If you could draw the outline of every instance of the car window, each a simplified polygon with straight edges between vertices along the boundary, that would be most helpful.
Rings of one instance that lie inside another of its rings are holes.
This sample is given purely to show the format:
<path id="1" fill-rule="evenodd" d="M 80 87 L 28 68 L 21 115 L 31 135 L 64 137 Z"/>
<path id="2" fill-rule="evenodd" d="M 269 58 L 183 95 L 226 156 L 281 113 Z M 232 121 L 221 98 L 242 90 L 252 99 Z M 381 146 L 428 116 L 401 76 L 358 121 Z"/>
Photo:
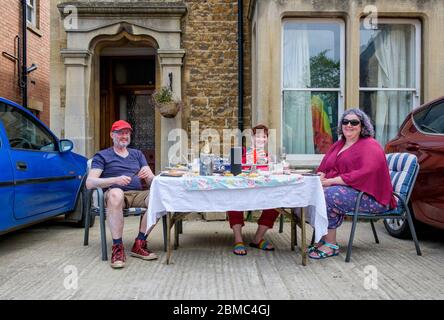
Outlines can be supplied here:
<path id="1" fill-rule="evenodd" d="M 421 130 L 427 133 L 444 134 L 444 102 L 433 105 L 417 113 L 413 116 L 415 123 Z"/>
<path id="2" fill-rule="evenodd" d="M 50 133 L 34 119 L 21 110 L 0 102 L 0 119 L 5 129 L 11 148 L 42 151 L 56 151 L 56 142 Z"/>

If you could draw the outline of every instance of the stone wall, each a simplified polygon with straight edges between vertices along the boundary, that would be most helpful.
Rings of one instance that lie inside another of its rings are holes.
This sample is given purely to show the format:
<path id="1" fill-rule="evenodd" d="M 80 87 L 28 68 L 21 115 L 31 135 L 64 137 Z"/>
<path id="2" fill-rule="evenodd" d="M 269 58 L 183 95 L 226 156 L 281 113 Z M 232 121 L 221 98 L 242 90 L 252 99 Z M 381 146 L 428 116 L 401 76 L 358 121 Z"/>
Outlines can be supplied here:
<path id="1" fill-rule="evenodd" d="M 344 34 L 345 42 L 345 60 L 344 109 L 360 105 L 360 35 L 361 19 L 367 17 L 366 5 L 376 6 L 378 19 L 409 19 L 419 22 L 421 26 L 420 75 L 420 103 L 428 102 L 443 95 L 442 85 L 444 78 L 444 39 L 442 35 L 444 31 L 444 1 L 436 0 L 336 0 L 252 0 L 255 4 L 251 13 L 252 25 L 256 27 L 257 59 L 252 62 L 254 66 L 255 86 L 253 90 L 253 121 L 262 122 L 277 130 L 277 144 L 281 144 L 282 112 L 282 23 L 283 19 L 292 18 L 320 19 L 322 18 L 339 19 L 343 21 L 345 30 Z M 313 155 L 292 160 L 292 165 L 302 166 L 318 166 L 323 155 Z"/>
<path id="2" fill-rule="evenodd" d="M 165 0 L 161 2 L 183 2 L 187 7 L 187 12 L 182 20 L 182 41 L 181 46 L 186 52 L 182 72 L 182 95 L 184 102 L 182 122 L 182 127 L 190 132 L 190 126 L 191 120 L 200 121 L 201 129 L 212 128 L 220 131 L 225 128 L 237 128 L 238 92 L 238 85 L 237 0 L 199 0 L 169 1 Z M 66 47 L 66 37 L 57 4 L 70 1 L 62 0 L 51 0 L 51 33 L 51 65 L 53 77 L 51 94 L 52 100 L 51 117 L 54 121 L 52 127 L 55 131 L 63 135 L 62 125 L 64 121 L 65 81 L 65 70 L 60 54 L 60 50 Z M 244 128 L 251 126 L 251 105 L 250 42 L 250 26 L 247 17 L 250 0 L 244 0 Z M 129 5 L 134 5 L 138 2 L 151 2 L 150 1 L 128 1 Z"/>
<path id="3" fill-rule="evenodd" d="M 182 47 L 186 50 L 184 65 L 183 95 L 185 105 L 183 126 L 190 132 L 191 121 L 199 121 L 201 130 L 209 128 L 217 130 L 221 133 L 224 128 L 237 128 L 238 124 L 238 44 L 237 40 L 238 20 L 237 22 L 238 12 L 237 0 L 210 0 L 206 1 L 194 0 L 186 0 L 188 12 L 183 21 Z M 244 1 L 244 128 L 251 127 L 251 84 L 250 61 L 250 27 L 247 17 L 249 1 Z"/>

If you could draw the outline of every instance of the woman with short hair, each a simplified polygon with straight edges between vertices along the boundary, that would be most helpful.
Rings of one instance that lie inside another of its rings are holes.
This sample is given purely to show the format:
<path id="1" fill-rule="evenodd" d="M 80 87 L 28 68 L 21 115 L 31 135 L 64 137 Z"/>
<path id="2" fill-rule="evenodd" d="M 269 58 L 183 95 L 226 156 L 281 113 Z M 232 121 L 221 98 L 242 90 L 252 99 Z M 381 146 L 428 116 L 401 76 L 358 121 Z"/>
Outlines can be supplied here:
<path id="1" fill-rule="evenodd" d="M 268 134 L 268 128 L 264 125 L 257 125 L 252 129 L 253 133 L 253 147 L 246 150 L 243 156 L 242 163 L 248 165 L 254 164 L 258 170 L 268 170 L 268 165 L 270 156 L 267 152 Z M 261 217 L 258 221 L 258 227 L 253 240 L 250 244 L 250 247 L 252 247 L 267 251 L 271 251 L 275 249 L 269 241 L 264 240 L 264 236 L 267 231 L 272 228 L 275 221 L 279 215 L 279 212 L 274 209 L 268 209 L 262 211 Z M 242 237 L 242 228 L 244 225 L 244 213 L 240 211 L 229 211 L 228 216 L 229 222 L 234 234 L 235 243 L 234 246 L 233 253 L 237 255 L 246 255 L 247 253 L 246 247 Z"/>

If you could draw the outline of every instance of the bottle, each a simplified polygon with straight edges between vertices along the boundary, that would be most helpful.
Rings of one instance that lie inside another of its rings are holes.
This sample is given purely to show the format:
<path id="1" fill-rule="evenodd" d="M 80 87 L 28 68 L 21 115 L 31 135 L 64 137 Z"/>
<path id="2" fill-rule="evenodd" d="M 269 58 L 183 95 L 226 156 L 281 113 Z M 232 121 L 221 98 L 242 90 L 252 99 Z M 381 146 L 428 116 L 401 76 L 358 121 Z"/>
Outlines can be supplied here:
<path id="1" fill-rule="evenodd" d="M 198 158 L 194 158 L 192 163 L 191 170 L 193 174 L 199 174 L 200 168 L 200 159 Z"/>
<path id="2" fill-rule="evenodd" d="M 240 147 L 233 147 L 231 148 L 230 167 L 231 173 L 235 176 L 239 175 L 242 171 L 242 148 Z"/>
<path id="3" fill-rule="evenodd" d="M 282 166 L 283 172 L 283 174 L 290 174 L 290 166 L 289 161 L 288 163 L 286 159 L 287 157 L 286 149 L 285 147 L 281 147 L 281 154 L 280 154 Z"/>
<path id="4" fill-rule="evenodd" d="M 200 175 L 203 176 L 211 176 L 213 173 L 213 162 L 212 155 L 208 154 L 205 154 L 201 153 L 200 156 Z"/>
<path id="5" fill-rule="evenodd" d="M 283 160 L 282 163 L 283 169 L 283 173 L 288 175 L 291 174 L 290 165 L 290 163 L 285 160 Z"/>

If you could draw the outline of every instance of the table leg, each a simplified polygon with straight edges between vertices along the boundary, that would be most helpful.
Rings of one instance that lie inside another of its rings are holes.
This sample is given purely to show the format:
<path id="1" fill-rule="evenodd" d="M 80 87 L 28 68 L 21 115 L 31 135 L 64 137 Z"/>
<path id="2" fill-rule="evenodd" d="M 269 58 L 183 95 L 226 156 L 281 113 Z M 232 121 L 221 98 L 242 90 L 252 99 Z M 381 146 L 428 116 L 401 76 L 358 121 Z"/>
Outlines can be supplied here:
<path id="1" fill-rule="evenodd" d="M 292 209 L 291 214 L 291 251 L 293 251 L 295 250 L 296 236 L 296 219 L 294 215 L 294 211 Z"/>
<path id="2" fill-rule="evenodd" d="M 298 218 L 296 210 L 300 210 L 298 209 L 293 209 L 292 212 L 292 214 L 295 219 L 295 226 L 294 230 L 295 234 L 295 240 L 294 247 L 296 248 L 298 245 L 298 237 L 297 233 L 298 229 L 297 229 L 299 221 L 299 216 Z"/>
<path id="3" fill-rule="evenodd" d="M 164 252 L 167 252 L 167 221 L 167 217 L 165 214 L 162 218 L 163 233 L 164 241 Z"/>
<path id="4" fill-rule="evenodd" d="M 174 250 L 178 250 L 177 249 L 179 245 L 179 240 L 180 228 L 180 224 L 181 220 L 179 219 L 175 221 L 174 226 Z"/>
<path id="5" fill-rule="evenodd" d="M 302 265 L 305 266 L 307 265 L 307 254 L 306 249 L 307 251 L 306 240 L 306 216 L 307 208 L 305 207 L 304 206 L 301 210 L 301 245 Z"/>
<path id="6" fill-rule="evenodd" d="M 168 266 L 170 262 L 171 252 L 171 212 L 168 212 L 167 215 L 167 254 L 166 263 Z"/>

